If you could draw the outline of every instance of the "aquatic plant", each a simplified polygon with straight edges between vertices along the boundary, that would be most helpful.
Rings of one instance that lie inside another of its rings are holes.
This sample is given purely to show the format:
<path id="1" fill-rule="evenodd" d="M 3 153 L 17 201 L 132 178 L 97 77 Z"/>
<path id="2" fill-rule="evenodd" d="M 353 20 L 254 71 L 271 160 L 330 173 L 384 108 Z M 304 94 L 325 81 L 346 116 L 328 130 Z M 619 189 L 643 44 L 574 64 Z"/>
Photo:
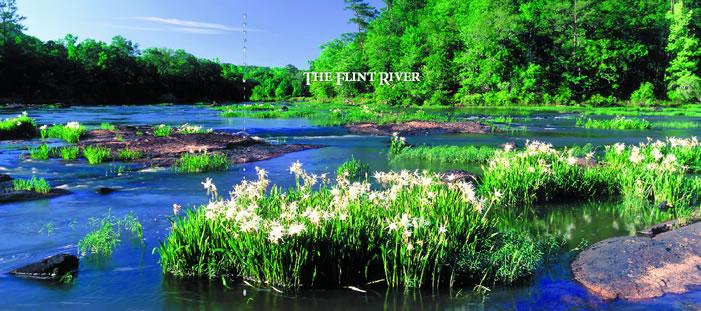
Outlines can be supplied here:
<path id="1" fill-rule="evenodd" d="M 325 176 L 310 175 L 303 171 L 300 163 L 293 163 L 290 170 L 299 182 L 296 188 L 284 192 L 274 187 L 267 193 L 268 183 L 265 170 L 257 169 L 258 181 L 245 181 L 235 186 L 230 199 L 225 200 L 217 195 L 216 188 L 209 179 L 202 185 L 214 199 L 207 205 L 186 211 L 186 217 L 176 216 L 173 222 L 173 229 L 159 249 L 164 272 L 182 276 L 207 276 L 211 278 L 239 275 L 250 281 L 280 287 L 316 287 L 384 283 L 391 287 L 413 288 L 447 286 L 460 282 L 509 283 L 533 273 L 536 264 L 523 266 L 522 270 L 514 269 L 522 262 L 539 262 L 537 251 L 527 251 L 511 256 L 501 256 L 497 261 L 491 253 L 505 254 L 512 250 L 534 247 L 533 239 L 501 232 L 490 221 L 490 208 L 499 199 L 491 197 L 479 197 L 470 183 L 441 184 L 434 175 L 416 172 L 377 172 L 374 176 L 383 189 L 371 190 L 368 182 L 351 183 L 342 175 L 335 186 L 328 185 Z M 470 265 L 459 264 L 459 258 L 473 258 L 480 261 Z M 318 190 L 311 189 L 320 181 Z"/>
<path id="2" fill-rule="evenodd" d="M 397 133 L 395 132 L 392 137 L 390 142 L 390 146 L 389 155 L 391 156 L 399 154 L 404 150 L 411 147 L 410 146 L 410 145 L 406 143 L 406 141 L 404 137 L 399 137 Z"/>
<path id="3" fill-rule="evenodd" d="M 116 128 L 115 126 L 109 123 L 105 122 L 104 122 L 100 124 L 100 129 L 107 130 L 115 130 Z"/>
<path id="4" fill-rule="evenodd" d="M 5 139 L 30 138 L 36 137 L 36 124 L 34 120 L 28 117 L 26 111 L 21 114 L 13 118 L 0 119 L 0 140 Z"/>
<path id="5" fill-rule="evenodd" d="M 63 148 L 58 148 L 58 152 L 62 159 L 67 161 L 70 160 L 76 160 L 80 152 L 80 148 L 78 147 L 61 147 Z"/>
<path id="6" fill-rule="evenodd" d="M 156 136 L 169 136 L 171 133 L 171 127 L 163 124 L 153 128 L 153 135 Z"/>
<path id="7" fill-rule="evenodd" d="M 32 178 L 28 180 L 22 179 L 13 179 L 13 186 L 15 191 L 32 191 L 45 194 L 50 192 L 51 188 L 48 182 L 44 178 L 38 179 L 33 175 Z"/>
<path id="8" fill-rule="evenodd" d="M 139 151 L 130 150 L 128 147 L 118 151 L 117 154 L 119 159 L 125 161 L 133 161 L 142 157 L 143 153 Z"/>
<path id="9" fill-rule="evenodd" d="M 57 230 L 57 227 L 51 222 L 48 223 L 44 225 L 39 229 L 39 233 L 46 232 L 48 238 L 50 238 L 53 233 L 53 232 Z"/>
<path id="10" fill-rule="evenodd" d="M 192 125 L 186 123 L 182 125 L 177 129 L 179 133 L 183 134 L 202 133 L 209 133 L 213 131 L 212 129 L 205 130 L 202 126 Z"/>
<path id="11" fill-rule="evenodd" d="M 402 149 L 399 153 L 394 154 L 391 159 L 392 161 L 413 160 L 420 160 L 443 163 L 484 163 L 492 158 L 497 149 L 486 147 L 477 147 L 470 144 L 465 146 L 420 146 Z"/>
<path id="12" fill-rule="evenodd" d="M 220 171 L 224 171 L 229 169 L 231 165 L 229 163 L 227 154 L 206 153 L 206 151 L 201 153 L 182 153 L 180 159 L 176 160 L 173 166 L 174 169 L 179 172 L 193 173 L 197 172 Z"/>
<path id="13" fill-rule="evenodd" d="M 656 121 L 651 124 L 652 129 L 653 128 L 701 128 L 701 122 L 687 121 Z"/>
<path id="14" fill-rule="evenodd" d="M 634 118 L 627 118 L 622 116 L 618 116 L 613 119 L 607 119 L 603 120 L 587 118 L 586 121 L 582 118 L 577 120 L 576 123 L 578 125 L 582 125 L 588 129 L 608 129 L 631 130 L 642 130 L 649 129 L 651 126 L 650 122 L 644 119 Z"/>
<path id="15" fill-rule="evenodd" d="M 276 110 L 280 108 L 272 104 L 259 103 L 261 104 L 247 104 L 231 105 L 212 107 L 211 109 L 215 110 L 226 111 L 265 111 Z"/>
<path id="16" fill-rule="evenodd" d="M 91 218 L 89 226 L 94 230 L 90 232 L 83 238 L 79 241 L 77 247 L 79 252 L 83 257 L 90 254 L 105 255 L 111 255 L 120 244 L 122 231 L 129 232 L 143 242 L 142 226 L 132 211 L 121 219 L 111 215 L 111 210 L 101 219 Z"/>
<path id="17" fill-rule="evenodd" d="M 344 176 L 348 179 L 352 181 L 365 178 L 366 180 L 370 172 L 369 164 L 360 161 L 356 161 L 352 155 L 350 160 L 344 162 L 337 170 L 337 176 Z"/>
<path id="18" fill-rule="evenodd" d="M 70 143 L 74 143 L 78 142 L 81 136 L 87 131 L 86 127 L 77 122 L 69 122 L 65 125 L 54 125 L 50 127 L 42 129 L 41 137 L 55 138 L 64 140 Z"/>
<path id="19" fill-rule="evenodd" d="M 111 150 L 106 147 L 88 146 L 83 149 L 83 156 L 87 159 L 89 164 L 99 164 L 103 162 L 111 156 Z"/>
<path id="20" fill-rule="evenodd" d="M 44 144 L 42 144 L 37 147 L 31 147 L 29 148 L 30 156 L 32 159 L 43 160 L 48 160 L 50 156 L 53 152 L 53 148 L 48 146 Z"/>

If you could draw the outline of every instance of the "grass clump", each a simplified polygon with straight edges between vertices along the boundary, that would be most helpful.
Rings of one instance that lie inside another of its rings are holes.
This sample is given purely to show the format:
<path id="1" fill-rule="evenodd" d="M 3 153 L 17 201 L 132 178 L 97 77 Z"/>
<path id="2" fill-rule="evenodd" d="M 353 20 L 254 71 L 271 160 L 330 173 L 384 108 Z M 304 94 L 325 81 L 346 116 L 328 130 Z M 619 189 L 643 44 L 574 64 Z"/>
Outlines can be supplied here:
<path id="1" fill-rule="evenodd" d="M 392 157 L 392 161 L 411 160 L 421 160 L 433 162 L 450 163 L 485 163 L 494 156 L 494 153 L 499 149 L 486 147 L 478 147 L 470 145 L 468 146 L 421 146 L 404 149 Z"/>
<path id="2" fill-rule="evenodd" d="M 32 191 L 45 194 L 49 192 L 51 188 L 48 182 L 44 178 L 38 179 L 34 175 L 30 180 L 18 179 L 13 179 L 13 186 L 15 191 Z"/>
<path id="3" fill-rule="evenodd" d="M 271 104 L 260 103 L 262 104 L 251 104 L 235 105 L 219 106 L 210 108 L 214 110 L 227 111 L 267 111 L 276 110 L 279 108 Z"/>
<path id="4" fill-rule="evenodd" d="M 701 128 L 701 122 L 685 121 L 656 121 L 651 124 L 652 129 L 653 128 L 680 128 L 678 129 L 687 128 Z"/>
<path id="5" fill-rule="evenodd" d="M 30 156 L 32 159 L 43 160 L 48 160 L 50 156 L 53 152 L 53 148 L 50 147 L 44 144 L 41 145 L 37 147 L 31 147 L 29 148 Z"/>
<path id="6" fill-rule="evenodd" d="M 318 190 L 312 189 L 319 177 L 305 173 L 297 162 L 290 169 L 302 183 L 285 193 L 274 186 L 269 193 L 265 170 L 258 170 L 258 181 L 244 183 L 235 186 L 230 199 L 217 198 L 207 205 L 186 211 L 186 218 L 178 217 L 173 221 L 173 229 L 159 249 L 163 271 L 180 276 L 207 276 L 211 278 L 236 275 L 263 284 L 290 288 L 358 285 L 374 282 L 397 288 L 418 288 L 451 286 L 457 283 L 509 283 L 532 274 L 542 257 L 539 250 L 527 250 L 539 247 L 527 233 L 514 234 L 502 233 L 491 220 L 490 207 L 497 201 L 477 196 L 471 183 L 460 182 L 450 185 L 440 183 L 435 175 L 404 172 L 375 173 L 381 189 L 372 191 L 368 182 L 351 183 L 341 175 L 336 186 L 326 185 L 322 176 Z M 204 185 L 216 197 L 216 188 L 209 179 Z M 459 258 L 470 258 L 470 265 L 461 264 Z M 509 256 L 504 255 L 515 249 L 525 251 Z M 494 260 L 492 253 L 505 254 Z"/>
<path id="7" fill-rule="evenodd" d="M 358 180 L 363 178 L 367 179 L 369 174 L 370 170 L 369 164 L 360 161 L 356 161 L 352 155 L 350 160 L 344 162 L 337 170 L 337 176 L 344 176 L 350 180 Z"/>
<path id="8" fill-rule="evenodd" d="M 89 164 L 98 164 L 102 163 L 110 157 L 111 153 L 111 149 L 104 147 L 89 146 L 83 149 L 83 156 L 87 159 Z"/>
<path id="9" fill-rule="evenodd" d="M 118 218 L 112 215 L 110 211 L 106 216 L 101 219 L 90 218 L 90 226 L 93 230 L 78 242 L 78 252 L 84 256 L 89 254 L 106 255 L 111 255 L 121 242 L 120 238 L 123 231 L 129 232 L 143 241 L 142 227 L 136 216 L 131 212 L 122 218 Z"/>
<path id="10" fill-rule="evenodd" d="M 56 125 L 49 127 L 42 127 L 41 133 L 42 138 L 55 138 L 64 140 L 70 143 L 74 143 L 78 142 L 81 136 L 87 131 L 86 127 L 77 122 L 69 122 L 65 125 Z"/>
<path id="11" fill-rule="evenodd" d="M 582 125 L 588 129 L 607 129 L 630 130 L 645 130 L 651 128 L 651 123 L 645 119 L 633 118 L 627 118 L 622 116 L 618 116 L 613 119 L 599 120 L 589 118 L 585 120 L 582 118 L 577 120 L 576 123 L 578 125 Z"/>
<path id="12" fill-rule="evenodd" d="M 36 137 L 37 131 L 36 124 L 34 120 L 28 117 L 26 111 L 21 114 L 13 118 L 0 119 L 0 140 L 32 138 Z"/>
<path id="13" fill-rule="evenodd" d="M 220 171 L 226 171 L 231 167 L 226 154 L 211 154 L 206 152 L 200 153 L 182 153 L 180 159 L 176 161 L 173 167 L 178 172 L 193 173 L 197 172 Z"/>
<path id="14" fill-rule="evenodd" d="M 389 155 L 392 156 L 399 154 L 403 151 L 410 147 L 410 145 L 406 142 L 405 137 L 399 137 L 396 132 L 394 132 L 390 142 L 390 146 Z"/>
<path id="15" fill-rule="evenodd" d="M 115 126 L 109 123 L 105 122 L 104 122 L 100 124 L 100 129 L 105 130 L 115 130 L 116 128 Z"/>
<path id="16" fill-rule="evenodd" d="M 77 159 L 80 152 L 80 148 L 78 147 L 64 147 L 58 149 L 58 152 L 62 159 L 67 161 L 71 160 L 75 160 Z"/>
<path id="17" fill-rule="evenodd" d="M 169 126 L 162 124 L 153 129 L 153 135 L 156 136 L 169 136 L 171 133 L 172 128 Z"/>
<path id="18" fill-rule="evenodd" d="M 119 159 L 123 161 L 133 161 L 142 157 L 144 153 L 137 151 L 131 150 L 127 148 L 120 150 L 117 153 Z"/>

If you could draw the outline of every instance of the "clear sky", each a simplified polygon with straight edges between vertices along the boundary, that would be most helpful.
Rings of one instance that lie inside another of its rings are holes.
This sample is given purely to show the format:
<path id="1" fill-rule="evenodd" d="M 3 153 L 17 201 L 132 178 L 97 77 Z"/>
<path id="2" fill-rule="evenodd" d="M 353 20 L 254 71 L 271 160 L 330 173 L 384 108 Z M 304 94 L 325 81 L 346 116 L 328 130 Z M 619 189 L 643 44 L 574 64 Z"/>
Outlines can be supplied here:
<path id="1" fill-rule="evenodd" d="M 302 69 L 308 69 L 307 61 L 316 58 L 320 52 L 319 46 L 345 32 L 354 32 L 355 26 L 347 22 L 352 13 L 344 10 L 344 0 L 302 0 L 298 1 L 280 0 L 204 0 L 198 1 L 182 0 L 17 0 L 18 13 L 28 18 L 22 23 L 28 28 L 25 33 L 35 36 L 44 41 L 62 38 L 68 33 L 78 36 L 80 42 L 87 37 L 108 43 L 114 35 L 121 35 L 139 45 L 140 50 L 150 47 L 165 47 L 173 49 L 183 49 L 198 57 L 211 59 L 218 57 L 222 62 L 242 64 L 243 35 L 240 30 L 243 22 L 242 14 L 247 13 L 247 64 L 262 66 L 282 66 L 292 64 Z M 379 8 L 384 6 L 383 0 L 368 0 L 370 4 Z"/>

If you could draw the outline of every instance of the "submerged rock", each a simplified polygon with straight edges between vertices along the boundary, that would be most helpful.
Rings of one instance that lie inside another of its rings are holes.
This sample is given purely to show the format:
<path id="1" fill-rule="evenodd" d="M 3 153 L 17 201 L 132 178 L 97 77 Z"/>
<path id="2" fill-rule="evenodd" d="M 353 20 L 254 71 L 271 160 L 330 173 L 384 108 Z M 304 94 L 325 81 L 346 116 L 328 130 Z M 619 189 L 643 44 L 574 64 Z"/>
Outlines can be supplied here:
<path id="1" fill-rule="evenodd" d="M 401 136 L 432 135 L 466 133 L 491 133 L 491 127 L 478 122 L 443 122 L 421 121 L 411 121 L 404 123 L 396 123 L 380 125 L 373 123 L 353 123 L 344 126 L 352 133 L 359 134 L 383 136 L 389 136 L 395 133 Z"/>
<path id="2" fill-rule="evenodd" d="M 690 290 L 695 286 L 701 286 L 701 223 L 696 223 L 681 228 L 660 233 L 652 238 L 633 236 L 611 238 L 594 244 L 579 254 L 571 264 L 571 268 L 574 278 L 591 292 L 606 299 L 620 299 L 635 300 L 655 298 L 667 294 L 681 294 Z"/>
<path id="3" fill-rule="evenodd" d="M 96 190 L 96 191 L 98 194 L 105 195 L 118 191 L 118 190 L 110 188 L 104 187 L 102 187 Z"/>
<path id="4" fill-rule="evenodd" d="M 79 267 L 79 260 L 76 256 L 68 254 L 59 254 L 57 255 L 51 256 L 41 261 L 27 265 L 9 272 L 9 274 L 21 277 L 25 277 L 43 279 L 54 279 L 59 278 L 68 273 L 76 271 Z"/>
<path id="5" fill-rule="evenodd" d="M 47 193 L 42 193 L 31 191 L 22 190 L 20 191 L 13 191 L 4 193 L 0 193 L 0 204 L 4 203 L 28 201 L 52 198 L 68 194 L 71 194 L 71 192 L 67 190 L 58 188 L 54 188 Z"/>

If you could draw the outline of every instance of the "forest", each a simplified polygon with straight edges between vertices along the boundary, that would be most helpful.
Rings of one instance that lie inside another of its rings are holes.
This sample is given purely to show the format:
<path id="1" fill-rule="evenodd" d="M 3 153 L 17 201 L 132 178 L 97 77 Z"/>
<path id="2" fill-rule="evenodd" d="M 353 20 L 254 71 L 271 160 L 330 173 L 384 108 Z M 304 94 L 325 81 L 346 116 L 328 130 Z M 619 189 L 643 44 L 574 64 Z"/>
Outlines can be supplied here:
<path id="1" fill-rule="evenodd" d="M 6 102 L 67 102 L 75 104 L 136 104 L 160 102 L 279 100 L 306 97 L 327 101 L 371 102 L 396 105 L 520 105 L 583 104 L 601 106 L 622 104 L 647 105 L 701 103 L 701 48 L 701 5 L 700 1 L 609 0 L 605 1 L 571 0 L 564 1 L 450 0 L 385 0 L 385 7 L 378 10 L 361 0 L 345 0 L 345 9 L 351 12 L 356 29 L 322 45 L 320 57 L 310 61 L 310 72 L 419 72 L 422 81 L 381 86 L 378 82 L 314 83 L 308 87 L 303 82 L 303 71 L 291 65 L 283 68 L 232 65 L 195 57 L 185 51 L 162 48 L 139 49 L 138 44 L 117 35 L 109 43 L 67 35 L 62 39 L 43 42 L 37 38 L 26 34 L 14 0 L 0 0 L 0 99 Z"/>

